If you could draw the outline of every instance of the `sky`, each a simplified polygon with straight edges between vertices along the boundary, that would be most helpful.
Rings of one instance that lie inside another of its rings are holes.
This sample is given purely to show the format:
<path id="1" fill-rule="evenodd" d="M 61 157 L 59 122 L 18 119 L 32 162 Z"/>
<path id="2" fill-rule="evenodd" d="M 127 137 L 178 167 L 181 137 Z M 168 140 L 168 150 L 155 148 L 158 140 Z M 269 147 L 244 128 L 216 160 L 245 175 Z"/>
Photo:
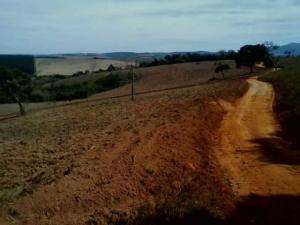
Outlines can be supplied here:
<path id="1" fill-rule="evenodd" d="M 238 49 L 241 45 L 259 43 L 266 41 L 272 41 L 279 45 L 294 42 L 300 42 L 300 0 L 0 0 L 0 54 L 43 54 L 89 52 L 99 53 L 121 51 L 151 52 L 190 51 L 206 50 L 210 51 Z"/>

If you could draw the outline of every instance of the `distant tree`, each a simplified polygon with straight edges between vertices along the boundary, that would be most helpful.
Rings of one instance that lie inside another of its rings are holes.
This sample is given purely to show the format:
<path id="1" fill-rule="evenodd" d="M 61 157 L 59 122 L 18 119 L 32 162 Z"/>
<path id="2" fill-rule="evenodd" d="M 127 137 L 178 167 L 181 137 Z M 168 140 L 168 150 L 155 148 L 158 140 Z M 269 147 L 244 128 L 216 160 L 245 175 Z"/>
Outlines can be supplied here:
<path id="1" fill-rule="evenodd" d="M 279 66 L 279 57 L 276 57 L 274 53 L 274 51 L 278 50 L 279 48 L 279 46 L 270 41 L 267 41 L 262 44 L 267 48 L 269 53 L 269 57 L 266 57 L 265 61 L 264 62 L 265 66 L 267 67 L 271 67 L 278 68 Z"/>
<path id="2" fill-rule="evenodd" d="M 246 45 L 241 48 L 238 52 L 236 58 L 236 64 L 238 68 L 241 66 L 246 66 L 250 68 L 250 71 L 252 74 L 254 66 L 256 62 L 262 62 L 267 63 L 271 56 L 268 49 L 265 45 L 259 44 L 257 45 Z"/>
<path id="3" fill-rule="evenodd" d="M 290 57 L 292 53 L 291 52 L 291 51 L 286 50 L 284 53 L 286 57 Z"/>
<path id="4" fill-rule="evenodd" d="M 29 96 L 32 90 L 31 82 L 31 78 L 30 75 L 24 73 L 18 70 L 10 70 L 3 67 L 1 67 L 0 70 L 0 92 L 3 94 L 7 95 L 12 101 L 17 103 L 19 106 L 21 116 L 25 114 L 25 109 L 22 103 L 22 101 L 26 100 Z"/>
<path id="5" fill-rule="evenodd" d="M 284 54 L 286 57 L 290 57 L 294 56 L 295 50 L 286 50 L 284 53 Z"/>
<path id="6" fill-rule="evenodd" d="M 179 63 L 194 62 L 208 61 L 223 60 L 233 60 L 235 59 L 237 54 L 235 51 L 231 50 L 229 51 L 221 51 L 217 53 L 194 53 L 174 54 L 167 55 L 162 59 L 156 59 L 156 57 L 153 61 L 149 62 L 144 62 L 140 63 L 140 67 L 144 67 L 155 66 L 171 64 Z"/>
<path id="7" fill-rule="evenodd" d="M 111 72 L 116 70 L 116 68 L 111 64 L 107 69 L 108 72 Z"/>
<path id="8" fill-rule="evenodd" d="M 225 77 L 224 71 L 226 71 L 230 69 L 230 66 L 227 64 L 221 64 L 217 66 L 215 70 L 215 73 L 221 73 L 223 78 Z"/>

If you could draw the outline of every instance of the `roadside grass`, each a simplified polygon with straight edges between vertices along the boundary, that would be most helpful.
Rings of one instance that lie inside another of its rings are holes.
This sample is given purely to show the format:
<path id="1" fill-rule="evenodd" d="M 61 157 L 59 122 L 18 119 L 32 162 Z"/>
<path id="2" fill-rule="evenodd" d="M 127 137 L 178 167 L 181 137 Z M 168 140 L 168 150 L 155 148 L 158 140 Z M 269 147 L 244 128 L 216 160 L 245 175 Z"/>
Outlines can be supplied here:
<path id="1" fill-rule="evenodd" d="M 276 102 L 274 106 L 274 109 L 278 116 L 279 121 L 280 121 L 285 139 L 296 145 L 300 146 L 300 141 L 299 137 L 300 131 L 300 57 L 295 57 L 291 58 L 285 58 L 280 60 L 280 64 L 284 67 L 280 70 L 261 77 L 260 79 L 267 82 L 271 83 L 274 87 L 276 94 Z"/>

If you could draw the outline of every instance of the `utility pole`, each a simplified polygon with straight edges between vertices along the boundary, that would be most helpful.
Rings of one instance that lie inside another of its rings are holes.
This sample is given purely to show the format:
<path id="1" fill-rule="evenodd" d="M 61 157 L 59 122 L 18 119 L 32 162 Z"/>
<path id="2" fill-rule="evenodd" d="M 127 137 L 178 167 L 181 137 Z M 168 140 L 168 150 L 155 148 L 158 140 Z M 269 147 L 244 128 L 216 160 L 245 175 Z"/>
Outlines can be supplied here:
<path id="1" fill-rule="evenodd" d="M 132 65 L 131 70 L 132 76 L 131 85 L 132 83 L 131 87 L 132 85 L 131 90 L 131 100 L 134 101 L 134 70 Z"/>

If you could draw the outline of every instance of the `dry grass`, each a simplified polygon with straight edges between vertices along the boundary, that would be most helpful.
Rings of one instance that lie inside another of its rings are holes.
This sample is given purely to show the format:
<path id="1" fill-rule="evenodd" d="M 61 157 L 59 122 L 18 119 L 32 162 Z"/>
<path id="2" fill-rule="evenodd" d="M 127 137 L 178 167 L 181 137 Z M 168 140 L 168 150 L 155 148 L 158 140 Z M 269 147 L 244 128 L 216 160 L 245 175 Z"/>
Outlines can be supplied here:
<path id="1" fill-rule="evenodd" d="M 100 69 L 106 70 L 108 66 L 112 64 L 117 67 L 124 68 L 127 66 L 132 64 L 132 62 L 128 62 L 115 60 L 101 59 L 96 59 L 85 57 L 75 57 L 73 58 L 65 58 L 61 59 L 47 58 L 40 58 L 36 59 L 36 71 L 38 76 L 59 74 L 62 75 L 71 75 L 79 71 L 87 71 L 85 70 L 93 71 L 97 71 Z"/>
<path id="2" fill-rule="evenodd" d="M 198 63 L 188 63 L 168 65 L 144 68 L 135 69 L 134 72 L 139 78 L 139 79 L 135 86 L 135 91 L 136 93 L 154 90 L 163 89 L 194 84 L 204 83 L 208 81 L 213 78 L 221 79 L 221 75 L 216 74 L 214 71 L 215 66 L 215 62 L 200 62 Z M 130 84 L 120 88 L 106 92 L 107 93 L 100 93 L 93 96 L 90 98 L 105 97 L 118 95 L 131 94 L 131 86 Z M 241 75 L 245 75 L 249 72 L 244 69 L 236 69 L 233 61 L 227 61 L 227 63 L 233 68 L 226 73 L 226 78 L 237 77 Z"/>

